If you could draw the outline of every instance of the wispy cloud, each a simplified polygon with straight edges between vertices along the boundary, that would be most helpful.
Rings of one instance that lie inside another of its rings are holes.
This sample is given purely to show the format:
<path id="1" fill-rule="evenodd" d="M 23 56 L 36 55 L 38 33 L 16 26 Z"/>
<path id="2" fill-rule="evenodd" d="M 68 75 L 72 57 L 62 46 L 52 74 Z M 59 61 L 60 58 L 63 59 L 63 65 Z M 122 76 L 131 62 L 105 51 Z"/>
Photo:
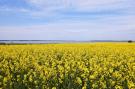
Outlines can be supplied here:
<path id="1" fill-rule="evenodd" d="M 91 40 L 95 39 L 104 40 L 125 40 L 134 39 L 135 37 L 134 32 L 135 34 L 135 21 L 132 20 L 135 16 L 129 17 L 122 17 L 121 16 L 117 17 L 100 19 L 99 19 L 95 21 L 88 20 L 80 21 L 65 20 L 51 23 L 38 25 L 26 26 L 22 26 L 2 27 L 0 29 L 2 29 L 0 32 L 1 33 L 0 38 L 5 39 L 28 39 L 53 40 L 59 39 L 60 40 Z"/>
<path id="2" fill-rule="evenodd" d="M 17 1 L 19 0 L 12 0 L 15 1 L 13 2 L 18 1 L 18 5 L 8 0 L 4 0 L 7 1 L 1 4 L 2 0 L 0 0 L 0 11 L 1 19 L 0 23 L 6 23 L 5 27 L 0 24 L 0 39 L 63 39 L 78 39 L 82 40 L 101 39 L 134 39 L 135 37 L 134 32 L 135 34 L 135 11 L 134 13 L 135 4 L 134 0 L 23 0 Z M 6 24 L 8 23 L 12 25 L 14 22 L 14 26 L 9 26 Z M 21 26 L 17 26 L 16 24 L 19 24 L 20 22 Z M 29 26 L 25 26 L 30 23 L 31 25 Z M 5 12 L 8 13 L 7 15 L 3 13 Z M 23 15 L 22 18 L 18 16 Z M 11 15 L 11 12 L 15 13 Z M 15 19 L 10 19 L 13 17 Z M 7 19 L 6 19 L 7 16 L 9 18 Z M 3 17 L 5 17 L 5 18 L 4 20 Z M 30 19 L 27 18 L 32 18 Z"/>
<path id="3" fill-rule="evenodd" d="M 104 8 L 105 9 L 105 7 L 111 7 L 119 6 L 125 4 L 127 7 L 128 5 L 131 0 L 93 0 L 95 1 L 87 0 L 54 0 L 56 1 L 52 0 L 47 1 L 49 0 L 26 0 L 26 2 L 28 2 L 30 4 L 39 8 L 40 6 L 40 9 L 46 9 L 55 7 L 55 9 L 60 7 L 67 8 L 71 8 L 83 10 L 88 10 L 88 11 L 92 9 L 97 9 L 99 7 L 100 9 Z M 115 7 L 117 8 L 119 7 Z M 109 8 L 106 8 L 107 9 Z"/>
<path id="4" fill-rule="evenodd" d="M 102 13 L 106 12 L 111 14 L 111 10 L 114 14 L 115 11 L 123 14 L 133 14 L 135 13 L 134 11 L 135 5 L 134 0 L 92 0 L 94 1 L 90 0 L 54 0 L 23 0 L 19 2 L 23 2 L 25 5 L 24 7 L 22 6 L 11 4 L 13 5 L 9 5 L 6 3 L 11 1 L 4 0 L 7 1 L 1 5 L 0 8 L 1 11 L 8 11 L 25 12 L 23 13 L 27 12 L 29 14 L 27 15 L 32 15 L 34 17 L 46 17 L 51 16 L 60 15 L 64 14 L 61 12 L 74 12 L 78 14 L 80 13 L 84 13 L 85 14 L 86 12 L 90 14 L 97 12 L 102 14 Z M 12 0 L 15 1 L 17 0 Z M 2 2 L 1 0 L 0 3 Z"/>
<path id="5" fill-rule="evenodd" d="M 0 12 L 21 12 L 26 13 L 30 12 L 30 10 L 25 8 L 17 8 L 13 7 L 15 8 L 8 7 L 4 6 L 6 7 L 2 6 L 4 7 L 0 7 Z"/>

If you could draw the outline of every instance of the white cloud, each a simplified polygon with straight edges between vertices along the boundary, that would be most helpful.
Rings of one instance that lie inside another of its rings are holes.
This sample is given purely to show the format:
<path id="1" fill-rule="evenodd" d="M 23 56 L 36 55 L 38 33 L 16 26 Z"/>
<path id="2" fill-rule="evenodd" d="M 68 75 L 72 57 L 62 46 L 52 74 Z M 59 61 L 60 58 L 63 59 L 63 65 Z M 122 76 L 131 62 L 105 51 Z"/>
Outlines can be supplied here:
<path id="1" fill-rule="evenodd" d="M 0 5 L 0 11 L 4 11 L 21 12 L 28 13 L 28 14 L 33 16 L 40 17 L 41 15 L 41 17 L 45 16 L 43 17 L 54 16 L 60 14 L 62 14 L 61 11 L 72 11 L 74 12 L 75 11 L 84 13 L 82 12 L 100 12 L 108 10 L 118 10 L 123 13 L 134 14 L 135 14 L 134 10 L 135 6 L 135 4 L 134 0 L 23 0 L 32 8 L 25 8 L 27 7 L 21 8 L 9 7 L 5 5 L 5 7 L 1 7 Z"/>
<path id="2" fill-rule="evenodd" d="M 26 0 L 26 2 L 27 2 L 31 5 L 36 7 L 42 10 L 43 10 L 50 9 L 48 10 L 57 9 L 64 8 L 66 5 L 66 0 L 54 0 L 56 1 L 52 0 Z"/>
<path id="3" fill-rule="evenodd" d="M 3 12 L 20 12 L 27 13 L 31 11 L 29 9 L 21 8 L 15 8 L 17 7 L 11 8 L 12 7 L 2 6 L 4 7 L 0 7 L 0 11 Z"/>
<path id="4" fill-rule="evenodd" d="M 133 1 L 131 0 L 27 0 L 28 3 L 34 6 L 39 7 L 42 9 L 47 9 L 54 8 L 52 9 L 56 8 L 55 9 L 60 7 L 65 8 L 70 8 L 86 10 L 101 8 L 102 10 L 102 8 L 106 9 L 104 8 L 109 9 L 106 7 L 110 7 L 109 10 L 111 7 L 115 8 L 113 7 L 118 8 L 123 7 L 130 6 L 134 3 L 132 3 Z"/>
<path id="5" fill-rule="evenodd" d="M 134 25 L 135 21 L 131 19 L 134 19 L 135 17 L 135 16 L 119 16 L 117 17 L 107 18 L 99 19 L 95 20 L 97 21 L 84 20 L 86 21 L 79 21 L 65 20 L 56 22 L 52 22 L 47 24 L 37 25 L 17 27 L 18 26 L 12 27 L 0 27 L 0 39 L 35 39 L 40 40 L 38 39 L 45 40 L 53 40 L 57 39 L 62 40 L 75 40 L 91 40 L 100 39 L 105 40 L 103 39 L 116 40 L 126 40 L 131 39 L 135 40 L 135 23 Z"/>
<path id="6" fill-rule="evenodd" d="M 86 10 L 97 9 L 101 8 L 102 9 L 109 6 L 110 7 L 111 6 L 115 6 L 121 3 L 119 2 L 123 0 L 72 0 L 71 2 L 74 8 L 75 7 L 77 9 L 82 10 Z"/>
<path id="7" fill-rule="evenodd" d="M 58 10 L 59 11 L 65 11 L 65 12 L 69 10 L 81 12 L 83 13 L 84 12 L 100 12 L 108 10 L 112 10 L 116 11 L 118 10 L 122 13 L 135 14 L 134 11 L 135 5 L 134 0 L 25 0 L 27 3 L 33 7 L 37 8 L 36 11 L 32 11 L 31 14 L 35 16 L 49 16 L 54 15 L 52 16 L 59 14 Z"/>
<path id="8" fill-rule="evenodd" d="M 135 16 L 135 11 L 134 13 L 135 4 L 134 0 L 24 0 L 33 8 L 20 8 L 0 7 L 0 11 L 2 12 L 6 11 L 10 13 L 11 12 L 19 12 L 28 13 L 28 17 L 33 17 L 31 18 L 40 17 L 44 17 L 44 21 L 49 18 L 48 17 L 52 20 L 58 17 L 59 17 L 58 20 L 53 21 L 46 24 L 40 25 L 36 25 L 32 22 L 29 22 L 34 25 L 24 27 L 24 23 L 22 27 L 17 26 L 13 27 L 8 26 L 4 27 L 0 26 L 0 39 L 81 39 L 89 39 L 100 39 L 98 38 L 107 39 L 124 39 L 135 38 L 135 34 L 133 37 L 133 35 L 135 32 L 135 20 L 134 22 Z M 75 13 L 78 12 L 84 13 L 84 12 L 101 12 L 101 14 L 99 13 L 99 16 L 93 16 L 89 15 L 88 17 L 92 18 L 94 17 L 94 19 L 90 19 L 77 13 L 73 18 L 71 14 L 71 17 L 66 14 L 66 16 L 60 11 L 71 11 Z M 104 11 L 111 11 L 106 13 L 109 14 L 115 14 L 115 12 L 119 12 L 119 14 L 115 15 L 105 15 Z M 40 24 L 43 22 L 37 23 Z M 65 17 L 67 16 L 68 18 Z"/>

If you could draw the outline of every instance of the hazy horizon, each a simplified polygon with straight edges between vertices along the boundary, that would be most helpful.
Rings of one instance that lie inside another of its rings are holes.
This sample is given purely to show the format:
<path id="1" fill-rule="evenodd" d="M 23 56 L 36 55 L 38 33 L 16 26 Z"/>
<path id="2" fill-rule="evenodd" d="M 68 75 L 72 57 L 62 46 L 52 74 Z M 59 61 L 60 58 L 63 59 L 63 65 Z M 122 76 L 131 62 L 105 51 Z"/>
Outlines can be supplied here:
<path id="1" fill-rule="evenodd" d="M 79 40 L 83 41 L 92 40 L 135 40 L 135 12 L 134 7 L 135 9 L 135 1 L 133 0 L 93 0 L 95 1 L 87 0 L 35 0 L 0 0 L 0 40 Z"/>

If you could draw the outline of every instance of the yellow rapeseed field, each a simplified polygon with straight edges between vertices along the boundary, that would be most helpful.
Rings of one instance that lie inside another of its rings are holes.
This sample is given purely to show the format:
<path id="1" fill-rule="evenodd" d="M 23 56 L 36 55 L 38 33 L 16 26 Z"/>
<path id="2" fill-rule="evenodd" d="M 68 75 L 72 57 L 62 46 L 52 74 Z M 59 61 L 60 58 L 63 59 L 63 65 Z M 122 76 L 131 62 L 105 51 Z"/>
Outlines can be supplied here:
<path id="1" fill-rule="evenodd" d="M 22 45 L 0 45 L 0 88 L 3 89 L 135 89 L 135 43 L 81 43 L 77 44 L 44 44 Z"/>

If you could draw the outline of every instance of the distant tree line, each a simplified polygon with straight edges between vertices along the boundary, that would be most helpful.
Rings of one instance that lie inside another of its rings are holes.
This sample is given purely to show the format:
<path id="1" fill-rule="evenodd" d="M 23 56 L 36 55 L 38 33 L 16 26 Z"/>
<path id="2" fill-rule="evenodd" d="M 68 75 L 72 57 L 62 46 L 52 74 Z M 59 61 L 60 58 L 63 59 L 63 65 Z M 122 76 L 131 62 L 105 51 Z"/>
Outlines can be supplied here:
<path id="1" fill-rule="evenodd" d="M 128 40 L 128 43 L 132 43 L 133 41 L 132 40 Z"/>

